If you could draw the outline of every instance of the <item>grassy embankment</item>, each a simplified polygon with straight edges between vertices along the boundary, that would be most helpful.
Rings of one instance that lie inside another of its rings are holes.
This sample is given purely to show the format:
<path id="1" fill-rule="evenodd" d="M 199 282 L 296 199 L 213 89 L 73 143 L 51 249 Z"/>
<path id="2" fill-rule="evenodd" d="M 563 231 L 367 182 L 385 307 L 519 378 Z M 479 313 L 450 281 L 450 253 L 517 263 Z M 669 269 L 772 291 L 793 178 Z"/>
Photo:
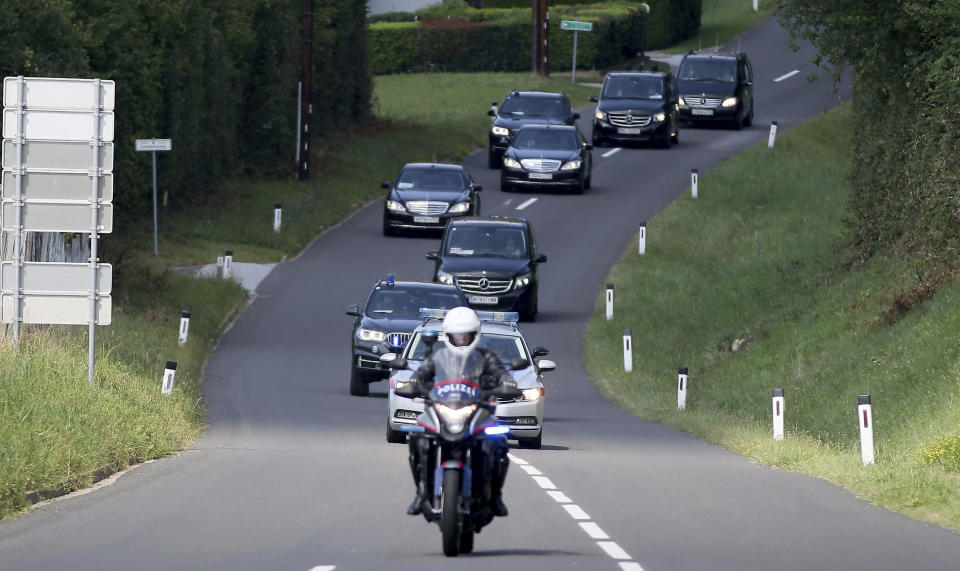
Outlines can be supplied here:
<path id="1" fill-rule="evenodd" d="M 751 28 L 767 18 L 774 15 L 775 7 L 775 2 L 771 0 L 759 0 L 759 12 L 754 12 L 751 0 L 704 0 L 702 7 L 700 37 L 691 38 L 665 50 L 669 53 L 680 53 L 716 45 L 724 45 L 733 39 L 739 34 Z"/>
<path id="2" fill-rule="evenodd" d="M 856 264 L 844 220 L 850 188 L 851 113 L 843 107 L 778 136 L 775 149 L 759 146 L 727 161 L 701 178 L 698 200 L 684 195 L 649 223 L 645 256 L 638 256 L 634 241 L 606 280 L 617 287 L 616 316 L 607 323 L 602 295 L 585 336 L 584 361 L 594 381 L 610 399 L 633 414 L 703 437 L 761 463 L 826 478 L 883 507 L 960 530 L 960 396 L 960 348 L 955 341 L 960 325 L 960 281 L 944 287 L 929 301 L 893 320 L 891 310 L 923 281 L 914 264 L 893 252 Z M 876 465 L 861 466 L 856 408 L 858 394 L 872 394 L 876 445 Z M 771 390 L 785 389 L 786 439 L 779 443 L 771 438 Z M 622 372 L 621 333 L 632 329 L 635 365 L 631 375 Z M 690 368 L 687 410 L 677 411 L 676 376 L 682 365 Z"/>

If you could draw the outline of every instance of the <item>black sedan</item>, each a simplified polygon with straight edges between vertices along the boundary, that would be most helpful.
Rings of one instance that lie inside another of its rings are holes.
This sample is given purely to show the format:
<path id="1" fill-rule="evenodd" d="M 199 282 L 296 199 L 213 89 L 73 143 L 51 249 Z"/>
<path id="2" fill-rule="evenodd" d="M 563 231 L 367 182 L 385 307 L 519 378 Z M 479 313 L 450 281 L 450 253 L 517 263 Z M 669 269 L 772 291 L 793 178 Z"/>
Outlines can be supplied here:
<path id="1" fill-rule="evenodd" d="M 573 126 L 539 125 L 528 125 L 520 129 L 512 143 L 505 153 L 501 173 L 501 189 L 506 192 L 522 186 L 561 187 L 580 192 L 591 187 L 592 159 L 592 145 L 587 143 L 577 127 Z"/>
<path id="2" fill-rule="evenodd" d="M 598 102 L 593 121 L 592 141 L 596 148 L 612 142 L 627 142 L 650 141 L 663 148 L 668 148 L 679 140 L 679 98 L 675 80 L 669 73 L 657 72 L 619 72 L 606 74 L 599 98 L 591 96 L 590 100 Z"/>
<path id="3" fill-rule="evenodd" d="M 433 283 L 395 281 L 392 275 L 388 275 L 386 280 L 380 280 L 374 286 L 361 310 L 361 306 L 354 304 L 347 307 L 346 314 L 355 317 L 353 325 L 350 394 L 356 396 L 366 396 L 369 392 L 368 383 L 386 379 L 390 369 L 379 361 L 380 355 L 391 352 L 399 353 L 409 339 L 413 331 L 422 321 L 420 308 L 445 309 L 467 305 L 467 300 L 456 286 Z"/>
<path id="4" fill-rule="evenodd" d="M 468 215 L 472 216 L 479 215 L 481 186 L 474 183 L 472 177 L 462 166 L 430 163 L 412 163 L 404 166 L 395 181 L 382 183 L 383 188 L 390 190 L 384 201 L 383 222 L 383 235 L 391 235 L 402 229 L 443 229 L 451 218 Z"/>

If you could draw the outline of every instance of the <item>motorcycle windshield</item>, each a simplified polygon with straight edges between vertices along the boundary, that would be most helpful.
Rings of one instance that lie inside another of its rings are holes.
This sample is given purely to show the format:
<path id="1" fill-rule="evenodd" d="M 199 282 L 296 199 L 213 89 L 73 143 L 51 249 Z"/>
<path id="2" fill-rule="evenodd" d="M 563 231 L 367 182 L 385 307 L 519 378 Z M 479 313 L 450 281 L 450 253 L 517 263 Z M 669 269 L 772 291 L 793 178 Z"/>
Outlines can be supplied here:
<path id="1" fill-rule="evenodd" d="M 478 402 L 480 395 L 480 390 L 478 385 L 470 381 L 462 379 L 450 379 L 436 383 L 430 393 L 429 398 L 436 403 L 444 405 L 452 409 L 457 409 Z"/>

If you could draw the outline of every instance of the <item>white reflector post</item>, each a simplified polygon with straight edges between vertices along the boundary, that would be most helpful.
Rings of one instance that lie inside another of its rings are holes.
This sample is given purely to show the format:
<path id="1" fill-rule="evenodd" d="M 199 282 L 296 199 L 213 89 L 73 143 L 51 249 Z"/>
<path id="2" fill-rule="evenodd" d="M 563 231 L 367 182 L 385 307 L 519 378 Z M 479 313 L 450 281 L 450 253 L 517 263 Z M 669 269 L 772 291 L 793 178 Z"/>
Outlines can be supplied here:
<path id="1" fill-rule="evenodd" d="M 645 253 L 646 245 L 646 222 L 641 222 L 639 231 L 638 244 L 638 252 L 641 256 Z"/>
<path id="2" fill-rule="evenodd" d="M 273 227 L 274 232 L 280 232 L 282 219 L 282 211 L 281 204 L 275 204 L 274 218 Z"/>
<path id="3" fill-rule="evenodd" d="M 223 270 L 223 279 L 229 279 L 231 275 L 232 260 L 233 254 L 232 250 L 226 250 L 225 252 Z"/>
<path id="4" fill-rule="evenodd" d="M 784 439 L 784 393 L 782 388 L 773 389 L 772 404 L 773 439 L 779 441 Z"/>
<path id="5" fill-rule="evenodd" d="M 858 395 L 858 423 L 860 428 L 861 454 L 862 462 L 864 466 L 874 463 L 873 429 L 871 399 L 870 395 Z"/>
<path id="6" fill-rule="evenodd" d="M 631 331 L 628 329 L 623 332 L 624 369 L 624 371 L 628 373 L 632 371 L 632 338 Z"/>
<path id="7" fill-rule="evenodd" d="M 692 169 L 691 174 L 691 198 L 698 198 L 698 188 L 699 176 L 698 169 Z"/>
<path id="8" fill-rule="evenodd" d="M 678 371 L 678 383 L 677 404 L 678 410 L 685 410 L 688 385 L 688 367 L 681 367 Z"/>
<path id="9" fill-rule="evenodd" d="M 217 278 L 223 278 L 224 256 L 217 256 L 217 269 L 216 274 Z"/>
<path id="10" fill-rule="evenodd" d="M 189 323 L 191 315 L 190 311 L 182 311 L 181 316 L 179 334 L 179 345 L 185 345 L 187 341 L 188 337 Z"/>
<path id="11" fill-rule="evenodd" d="M 606 289 L 606 320 L 608 321 L 613 318 L 614 288 L 614 284 L 607 284 Z"/>
<path id="12" fill-rule="evenodd" d="M 768 149 L 774 148 L 774 145 L 778 127 L 777 121 L 773 121 L 771 124 L 770 131 L 768 139 Z"/>
<path id="13" fill-rule="evenodd" d="M 162 383 L 162 394 L 171 394 L 173 389 L 176 367 L 177 369 L 177 361 L 167 361 L 165 367 Z"/>

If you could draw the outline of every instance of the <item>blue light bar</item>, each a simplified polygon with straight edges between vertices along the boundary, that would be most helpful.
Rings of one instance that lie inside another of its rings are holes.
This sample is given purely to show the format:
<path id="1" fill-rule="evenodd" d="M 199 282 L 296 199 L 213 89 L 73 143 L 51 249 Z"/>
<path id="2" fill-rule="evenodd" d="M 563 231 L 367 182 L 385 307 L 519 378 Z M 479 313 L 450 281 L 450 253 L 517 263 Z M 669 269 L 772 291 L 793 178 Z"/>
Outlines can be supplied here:
<path id="1" fill-rule="evenodd" d="M 508 322 L 515 323 L 519 322 L 519 313 L 515 312 L 491 311 L 477 311 L 478 318 L 482 321 L 493 322 Z"/>
<path id="2" fill-rule="evenodd" d="M 484 429 L 484 434 L 490 436 L 506 434 L 510 432 L 510 427 L 505 425 L 494 425 Z"/>
<path id="3" fill-rule="evenodd" d="M 444 319 L 447 310 L 442 308 L 419 308 L 419 315 L 421 319 Z"/>
<path id="4" fill-rule="evenodd" d="M 386 283 L 387 287 L 394 287 L 395 283 L 395 279 L 393 274 L 392 273 L 388 273 L 386 277 Z"/>

